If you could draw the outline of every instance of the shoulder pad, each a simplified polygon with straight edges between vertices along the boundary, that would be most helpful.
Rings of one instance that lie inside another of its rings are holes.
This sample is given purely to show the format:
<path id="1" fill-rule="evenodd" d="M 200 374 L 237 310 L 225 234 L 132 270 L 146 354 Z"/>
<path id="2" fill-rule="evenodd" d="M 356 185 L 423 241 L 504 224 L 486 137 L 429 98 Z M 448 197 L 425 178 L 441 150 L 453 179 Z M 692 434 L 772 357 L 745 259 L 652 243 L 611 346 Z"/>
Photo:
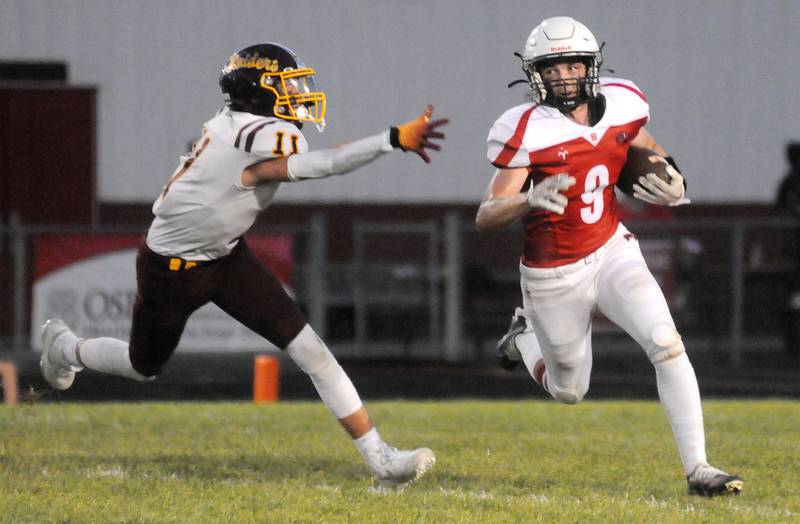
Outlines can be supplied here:
<path id="1" fill-rule="evenodd" d="M 226 108 L 205 124 L 209 132 L 224 143 L 245 153 L 267 158 L 271 158 L 288 155 L 294 152 L 302 152 L 308 150 L 308 144 L 297 126 L 287 121 L 273 117 L 266 117 L 243 112 L 232 111 Z"/>
<path id="2" fill-rule="evenodd" d="M 502 168 L 522 167 L 529 165 L 530 161 L 529 153 L 523 145 L 523 140 L 527 126 L 532 114 L 537 106 L 536 104 L 528 103 L 511 108 L 501 115 L 495 122 L 491 128 L 487 140 L 488 147 L 487 158 L 495 167 Z"/>
<path id="3" fill-rule="evenodd" d="M 647 103 L 647 98 L 639 87 L 632 81 L 625 79 L 617 78 L 601 77 L 599 80 L 601 88 L 622 88 L 634 93 Z"/>
<path id="4" fill-rule="evenodd" d="M 308 151 L 308 144 L 303 134 L 297 126 L 284 120 L 272 118 L 267 118 L 268 122 L 253 125 L 242 134 L 247 137 L 242 139 L 238 147 L 244 151 L 261 157 L 272 158 L 290 155 L 296 153 L 302 153 Z"/>
<path id="5" fill-rule="evenodd" d="M 607 103 L 607 107 L 606 111 L 610 111 L 612 116 L 613 124 L 622 123 L 626 121 L 637 120 L 643 118 L 649 119 L 649 104 L 647 99 L 643 92 L 633 82 L 624 79 L 608 78 L 600 78 L 601 92 L 606 98 Z"/>

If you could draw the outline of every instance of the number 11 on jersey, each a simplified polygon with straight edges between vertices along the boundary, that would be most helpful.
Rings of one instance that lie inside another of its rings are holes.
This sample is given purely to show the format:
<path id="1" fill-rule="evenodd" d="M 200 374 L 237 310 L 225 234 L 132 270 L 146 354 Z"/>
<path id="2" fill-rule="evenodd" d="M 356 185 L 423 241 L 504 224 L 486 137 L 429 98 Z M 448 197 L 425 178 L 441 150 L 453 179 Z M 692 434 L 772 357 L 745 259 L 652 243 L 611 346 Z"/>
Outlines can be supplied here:
<path id="1" fill-rule="evenodd" d="M 275 132 L 276 138 L 276 144 L 273 150 L 273 154 L 277 156 L 285 156 L 286 154 L 284 148 L 284 139 L 285 133 L 281 131 Z M 298 135 L 293 134 L 289 135 L 290 143 L 290 154 L 294 154 L 298 152 Z"/>

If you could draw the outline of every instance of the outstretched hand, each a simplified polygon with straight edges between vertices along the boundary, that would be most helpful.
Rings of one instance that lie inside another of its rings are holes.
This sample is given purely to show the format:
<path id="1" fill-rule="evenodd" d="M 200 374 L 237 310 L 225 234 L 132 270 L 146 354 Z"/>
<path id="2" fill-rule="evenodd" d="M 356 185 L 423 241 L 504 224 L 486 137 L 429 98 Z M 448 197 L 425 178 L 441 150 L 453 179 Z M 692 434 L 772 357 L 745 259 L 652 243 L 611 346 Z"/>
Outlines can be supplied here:
<path id="1" fill-rule="evenodd" d="M 439 119 L 431 122 L 431 118 L 433 111 L 433 106 L 429 104 L 423 114 L 413 120 L 392 128 L 390 137 L 393 146 L 398 147 L 404 151 L 412 151 L 418 154 L 426 163 L 430 163 L 431 160 L 426 149 L 438 151 L 442 148 L 440 145 L 431 141 L 433 139 L 445 140 L 445 134 L 437 130 L 437 128 L 449 124 L 449 119 Z"/>

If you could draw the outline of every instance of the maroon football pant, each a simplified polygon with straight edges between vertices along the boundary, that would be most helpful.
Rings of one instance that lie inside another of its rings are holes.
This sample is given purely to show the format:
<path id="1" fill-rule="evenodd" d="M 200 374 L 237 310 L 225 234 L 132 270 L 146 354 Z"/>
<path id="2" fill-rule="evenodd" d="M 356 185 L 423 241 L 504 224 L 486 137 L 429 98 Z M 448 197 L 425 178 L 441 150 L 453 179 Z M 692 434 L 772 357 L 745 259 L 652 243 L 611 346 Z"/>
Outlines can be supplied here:
<path id="1" fill-rule="evenodd" d="M 134 304 L 129 352 L 133 369 L 146 376 L 156 376 L 171 356 L 177 346 L 189 316 L 196 310 L 207 303 L 212 302 L 251 330 L 283 349 L 294 339 L 306 323 L 306 319 L 295 302 L 285 291 L 276 276 L 252 253 L 243 238 L 228 256 L 185 269 L 185 263 L 180 263 L 178 271 L 170 269 L 171 258 L 154 253 L 143 243 L 137 255 L 137 296 Z"/>

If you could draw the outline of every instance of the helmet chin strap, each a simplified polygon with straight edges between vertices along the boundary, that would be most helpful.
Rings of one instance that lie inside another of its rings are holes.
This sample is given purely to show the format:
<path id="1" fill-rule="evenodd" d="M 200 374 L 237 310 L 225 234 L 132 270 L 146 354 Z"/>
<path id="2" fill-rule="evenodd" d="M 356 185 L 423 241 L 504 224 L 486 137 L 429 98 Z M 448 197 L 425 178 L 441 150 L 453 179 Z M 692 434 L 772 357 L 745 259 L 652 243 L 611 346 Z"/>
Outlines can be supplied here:
<path id="1" fill-rule="evenodd" d="M 580 95 L 570 98 L 565 98 L 553 96 L 549 96 L 545 99 L 545 104 L 555 108 L 562 112 L 570 113 L 582 105 L 589 102 L 589 98 L 584 95 Z M 552 95 L 552 93 L 548 94 Z"/>
<path id="2" fill-rule="evenodd" d="M 547 85 L 547 95 L 542 103 L 557 109 L 563 113 L 570 113 L 582 105 L 591 101 L 591 97 L 586 93 L 587 86 L 585 77 L 578 79 L 577 92 L 574 97 L 569 98 L 556 96 L 553 92 L 553 88 Z"/>

